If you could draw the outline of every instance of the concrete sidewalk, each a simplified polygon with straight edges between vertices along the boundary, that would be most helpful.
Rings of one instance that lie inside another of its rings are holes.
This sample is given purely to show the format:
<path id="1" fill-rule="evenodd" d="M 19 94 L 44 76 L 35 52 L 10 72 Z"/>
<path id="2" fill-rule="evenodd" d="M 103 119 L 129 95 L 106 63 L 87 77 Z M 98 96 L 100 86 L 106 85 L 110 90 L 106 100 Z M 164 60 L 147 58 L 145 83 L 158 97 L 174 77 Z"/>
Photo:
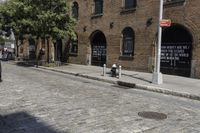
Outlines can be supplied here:
<path id="1" fill-rule="evenodd" d="M 47 69 L 53 71 L 59 72 L 72 75 L 88 78 L 90 79 L 102 81 L 120 85 L 137 89 L 140 89 L 154 92 L 163 93 L 169 95 L 171 95 L 183 97 L 196 100 L 200 100 L 200 81 L 199 79 L 195 79 L 177 76 L 167 75 L 163 75 L 163 82 L 165 82 L 161 85 L 156 85 L 151 83 L 152 78 L 152 74 L 150 73 L 138 72 L 132 71 L 122 70 L 122 76 L 120 79 L 116 78 L 110 76 L 109 71 L 110 73 L 110 68 L 105 69 L 107 73 L 104 77 L 103 74 L 103 68 L 101 67 L 91 66 L 81 65 L 71 64 L 70 64 L 58 67 L 47 67 L 39 66 L 39 68 L 43 69 Z"/>

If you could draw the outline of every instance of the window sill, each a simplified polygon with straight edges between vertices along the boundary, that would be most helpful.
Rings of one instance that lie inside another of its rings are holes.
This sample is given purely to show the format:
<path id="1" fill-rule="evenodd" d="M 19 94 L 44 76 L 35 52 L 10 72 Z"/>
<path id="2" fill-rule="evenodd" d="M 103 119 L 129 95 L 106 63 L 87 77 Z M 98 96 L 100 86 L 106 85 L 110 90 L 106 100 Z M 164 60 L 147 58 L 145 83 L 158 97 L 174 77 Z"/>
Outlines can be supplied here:
<path id="1" fill-rule="evenodd" d="M 125 8 L 123 7 L 120 13 L 121 15 L 126 14 L 132 13 L 136 11 L 136 7 L 130 8 Z"/>
<path id="2" fill-rule="evenodd" d="M 134 59 L 134 57 L 133 56 L 129 56 L 121 55 L 120 57 L 119 55 L 119 60 L 123 60 L 130 61 Z"/>
<path id="3" fill-rule="evenodd" d="M 91 19 L 99 18 L 103 16 L 103 13 L 99 14 L 93 14 L 91 15 Z"/>
<path id="4" fill-rule="evenodd" d="M 78 53 L 70 53 L 69 56 L 73 57 L 77 57 L 78 55 Z"/>
<path id="5" fill-rule="evenodd" d="M 184 5 L 185 1 L 186 0 L 175 0 L 177 1 L 166 2 L 164 3 L 164 7 L 172 7 L 177 6 Z"/>

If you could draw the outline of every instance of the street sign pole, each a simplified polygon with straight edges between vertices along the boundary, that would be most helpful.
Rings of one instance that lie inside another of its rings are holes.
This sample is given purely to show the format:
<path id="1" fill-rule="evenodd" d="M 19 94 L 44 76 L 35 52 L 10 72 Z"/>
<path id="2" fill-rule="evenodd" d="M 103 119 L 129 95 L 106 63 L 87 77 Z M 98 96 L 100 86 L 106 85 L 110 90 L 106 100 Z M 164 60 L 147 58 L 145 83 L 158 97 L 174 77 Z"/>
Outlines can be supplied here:
<path id="1" fill-rule="evenodd" d="M 161 28 L 160 23 L 163 17 L 163 0 L 160 0 L 160 7 L 159 16 L 158 31 L 158 37 L 157 48 L 157 52 L 155 60 L 156 58 L 156 64 L 154 72 L 153 71 L 152 83 L 157 84 L 161 84 L 163 83 L 163 79 L 162 74 L 160 71 L 160 66 L 161 52 L 161 48 L 162 32 L 162 26 Z"/>

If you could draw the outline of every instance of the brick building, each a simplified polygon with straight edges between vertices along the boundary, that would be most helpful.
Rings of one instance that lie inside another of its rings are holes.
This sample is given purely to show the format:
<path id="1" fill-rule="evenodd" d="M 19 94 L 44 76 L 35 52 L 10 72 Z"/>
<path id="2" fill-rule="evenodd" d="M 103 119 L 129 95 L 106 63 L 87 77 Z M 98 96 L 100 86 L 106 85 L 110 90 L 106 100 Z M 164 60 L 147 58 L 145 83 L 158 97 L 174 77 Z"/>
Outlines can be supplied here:
<path id="1" fill-rule="evenodd" d="M 101 65 L 106 64 L 110 66 L 114 63 L 121 65 L 124 69 L 151 72 L 154 67 L 154 61 L 156 45 L 158 25 L 159 7 L 159 0 L 71 0 L 70 2 L 72 9 L 72 14 L 77 20 L 76 30 L 78 39 L 71 42 L 70 56 L 69 61 L 73 63 L 102 66 Z M 172 20 L 172 26 L 163 29 L 163 31 L 161 65 L 161 72 L 168 74 L 178 75 L 190 77 L 200 78 L 200 11 L 200 0 L 165 0 L 164 5 L 164 18 Z"/>

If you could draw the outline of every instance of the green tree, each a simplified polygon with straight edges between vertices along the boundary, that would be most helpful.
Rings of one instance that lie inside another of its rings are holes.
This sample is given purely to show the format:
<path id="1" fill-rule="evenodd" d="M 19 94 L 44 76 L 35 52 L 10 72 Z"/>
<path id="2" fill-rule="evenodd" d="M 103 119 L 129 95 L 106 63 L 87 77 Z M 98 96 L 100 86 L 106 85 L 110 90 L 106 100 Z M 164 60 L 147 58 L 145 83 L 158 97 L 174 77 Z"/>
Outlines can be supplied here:
<path id="1" fill-rule="evenodd" d="M 54 41 L 59 38 L 60 39 L 67 38 L 65 37 L 69 36 L 73 38 L 77 37 L 74 31 L 75 19 L 73 19 L 69 14 L 70 7 L 67 4 L 67 0 L 9 0 L 4 3 L 0 5 L 0 26 L 2 30 L 8 31 L 12 28 L 16 37 L 22 39 L 31 37 L 37 39 L 46 39 L 48 43 L 50 38 Z M 49 42 L 47 46 L 49 47 Z M 49 57 L 49 52 L 48 55 Z"/>
<path id="2" fill-rule="evenodd" d="M 67 0 L 42 0 L 44 1 L 38 0 L 33 0 L 31 4 L 34 8 L 35 12 L 37 12 L 36 18 L 34 21 L 37 28 L 35 29 L 36 31 L 36 33 L 40 33 L 38 36 L 47 40 L 47 55 L 49 55 L 48 48 L 49 50 L 49 38 L 50 38 L 54 41 L 57 39 L 62 39 L 67 37 L 68 36 L 75 38 L 74 37 L 76 36 L 74 31 L 75 19 L 71 18 L 69 14 L 69 8 L 67 5 Z M 46 60 L 49 61 L 49 58 Z"/>

